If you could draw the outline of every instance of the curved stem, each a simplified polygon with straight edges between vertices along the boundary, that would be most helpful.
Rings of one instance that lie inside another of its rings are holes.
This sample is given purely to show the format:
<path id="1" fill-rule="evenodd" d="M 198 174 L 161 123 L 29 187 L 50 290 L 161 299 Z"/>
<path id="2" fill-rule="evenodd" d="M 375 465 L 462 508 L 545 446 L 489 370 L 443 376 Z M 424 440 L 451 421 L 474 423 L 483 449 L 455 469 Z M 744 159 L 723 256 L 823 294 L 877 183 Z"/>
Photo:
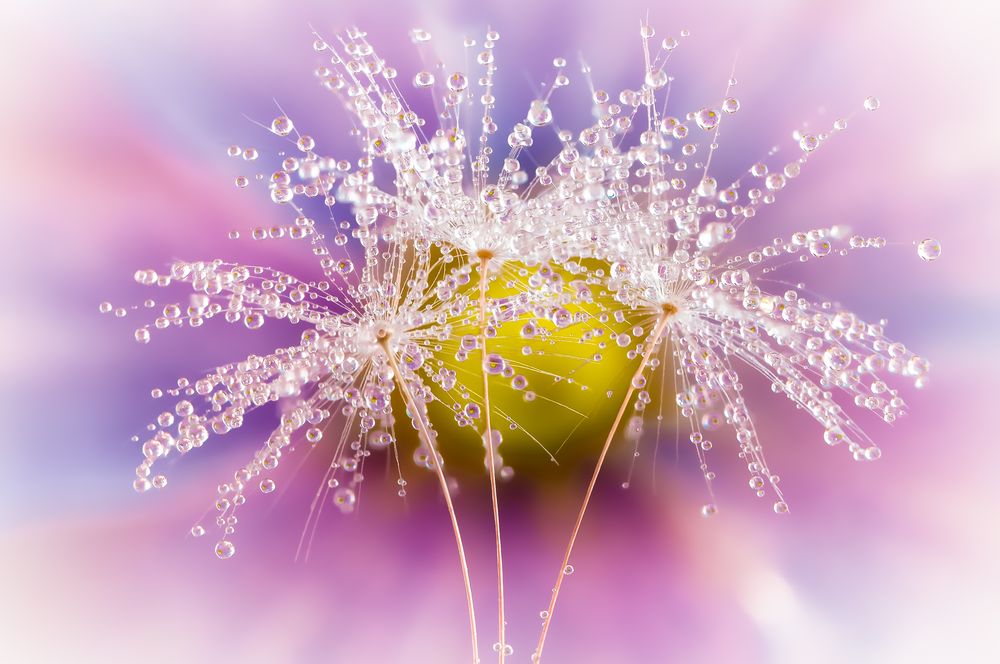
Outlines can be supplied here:
<path id="1" fill-rule="evenodd" d="M 489 263 L 492 256 L 487 252 L 479 253 L 480 260 L 479 297 L 479 316 L 481 359 L 481 371 L 483 378 L 483 389 L 486 433 L 484 437 L 488 466 L 495 535 L 498 602 L 499 663 L 504 664 L 506 655 L 505 624 L 505 607 L 503 565 L 495 464 L 495 453 L 492 436 L 490 395 L 487 367 L 487 296 Z"/>
<path id="2" fill-rule="evenodd" d="M 648 340 L 648 346 L 635 373 L 630 381 L 629 386 L 601 451 L 575 522 L 562 562 L 543 623 L 539 640 L 531 660 L 536 664 L 540 662 L 545 641 L 550 625 L 559 593 L 570 561 L 571 554 L 600 472 L 614 437 L 618 429 L 636 388 L 635 383 L 637 378 L 641 377 L 665 329 L 669 318 L 677 309 L 669 310 L 665 308 Z"/>
<path id="3" fill-rule="evenodd" d="M 473 653 L 473 664 L 479 664 L 477 632 L 472 590 L 466 556 L 457 517 L 448 486 L 429 427 L 400 370 L 396 359 L 388 344 L 389 336 L 378 339 L 385 352 L 406 405 L 412 412 L 419 431 L 426 441 L 434 469 L 440 485 L 450 518 L 458 551 L 465 589 L 468 608 L 470 631 Z"/>

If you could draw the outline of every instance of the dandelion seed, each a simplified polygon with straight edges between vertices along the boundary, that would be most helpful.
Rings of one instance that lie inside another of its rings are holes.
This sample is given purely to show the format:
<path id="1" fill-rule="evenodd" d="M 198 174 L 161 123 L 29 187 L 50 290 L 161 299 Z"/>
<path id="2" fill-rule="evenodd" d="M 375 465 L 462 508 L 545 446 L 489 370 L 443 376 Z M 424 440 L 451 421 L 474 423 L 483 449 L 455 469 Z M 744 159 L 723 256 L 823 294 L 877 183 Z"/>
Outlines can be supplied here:
<path id="1" fill-rule="evenodd" d="M 230 362 L 151 394 L 174 402 L 149 428 L 132 486 L 140 493 L 167 485 L 159 464 L 241 428 L 249 412 L 276 401 L 284 405 L 278 424 L 251 458 L 217 488 L 218 558 L 234 556 L 237 517 L 250 494 L 275 492 L 274 472 L 300 439 L 330 456 L 299 548 L 307 553 L 324 503 L 348 514 L 355 509 L 369 453 L 384 449 L 395 462 L 400 497 L 407 486 L 399 460 L 397 422 L 409 421 L 419 440 L 412 462 L 435 475 L 451 522 L 466 594 L 473 661 L 479 660 L 471 581 L 452 495 L 457 485 L 446 474 L 429 405 L 437 400 L 451 412 L 452 424 L 475 430 L 491 490 L 496 554 L 499 662 L 513 651 L 506 641 L 503 563 L 497 482 L 515 473 L 504 461 L 502 427 L 531 434 L 491 398 L 495 390 L 508 390 L 537 405 L 560 407 L 533 386 L 536 379 L 574 384 L 573 372 L 550 370 L 559 355 L 581 363 L 598 362 L 613 350 L 636 362 L 577 515 L 532 660 L 540 661 L 562 581 L 574 571 L 569 559 L 599 474 L 620 427 L 633 447 L 628 487 L 647 420 L 654 419 L 658 438 L 666 403 L 686 426 L 711 501 L 700 509 L 705 518 L 716 514 L 708 455 L 728 443 L 746 466 L 749 489 L 760 497 L 772 493 L 774 513 L 789 512 L 745 398 L 741 372 L 753 371 L 820 425 L 824 443 L 845 448 L 858 462 L 878 459 L 880 450 L 853 418 L 868 411 L 890 424 L 907 411 L 897 383 L 906 378 L 920 388 L 928 382 L 929 362 L 886 335 L 884 322 L 869 322 L 834 303 L 814 297 L 802 286 L 767 290 L 782 266 L 886 247 L 885 237 L 850 235 L 841 225 L 803 229 L 745 252 L 727 249 L 742 228 L 767 209 L 847 121 L 835 120 L 832 133 L 796 134 L 796 158 L 782 162 L 776 148 L 734 183 L 719 182 L 709 171 L 723 123 L 741 108 L 730 77 L 720 106 L 666 116 L 663 103 L 671 82 L 663 63 L 680 42 L 671 37 L 652 47 L 653 27 L 640 24 L 645 63 L 640 88 L 609 92 L 595 86 L 588 66 L 581 67 L 593 104 L 594 122 L 571 131 L 559 128 L 550 101 L 570 83 L 565 58 L 555 58 L 551 82 L 504 134 L 495 122 L 496 31 L 464 43 L 479 71 L 416 72 L 410 94 L 431 98 L 439 112 L 422 118 L 399 89 L 397 75 L 357 28 L 329 41 L 316 34 L 313 49 L 325 59 L 316 76 L 353 116 L 358 147 L 355 159 L 325 157 L 284 111 L 263 128 L 295 147 L 281 154 L 279 169 L 254 180 L 291 221 L 250 231 L 254 241 L 298 242 L 312 255 L 322 276 L 307 280 L 269 267 L 210 260 L 176 260 L 165 274 L 139 269 L 133 278 L 144 287 L 190 287 L 188 299 L 163 305 L 155 320 L 132 332 L 140 344 L 175 327 L 200 327 L 214 318 L 256 332 L 268 321 L 284 321 L 301 329 L 296 344 Z M 559 145 L 550 159 L 527 154 L 541 132 L 554 132 Z M 922 260 L 936 260 L 942 248 L 927 238 L 917 245 Z M 231 145 L 226 154 L 256 162 L 258 149 Z M 430 48 L 431 34 L 416 28 L 409 35 L 418 49 Z M 567 340 L 582 348 L 580 358 L 551 348 Z M 103 302 L 98 311 L 124 318 L 129 310 Z M 393 394 L 405 404 L 405 419 L 393 410 Z M 239 175 L 235 186 L 250 190 L 251 177 Z M 875 111 L 880 102 L 869 96 L 863 107 Z"/>

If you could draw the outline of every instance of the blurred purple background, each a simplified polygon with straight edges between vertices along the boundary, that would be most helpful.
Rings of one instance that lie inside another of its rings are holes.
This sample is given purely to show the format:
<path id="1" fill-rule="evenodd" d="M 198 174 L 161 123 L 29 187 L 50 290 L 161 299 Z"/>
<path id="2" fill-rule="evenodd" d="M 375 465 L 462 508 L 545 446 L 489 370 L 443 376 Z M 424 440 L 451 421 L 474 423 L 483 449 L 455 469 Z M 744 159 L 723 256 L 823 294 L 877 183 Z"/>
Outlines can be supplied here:
<path id="1" fill-rule="evenodd" d="M 145 348 L 132 342 L 133 322 L 97 315 L 97 302 L 138 303 L 148 295 L 131 280 L 135 268 L 163 266 L 173 258 L 254 257 L 285 265 L 296 259 L 286 244 L 229 243 L 226 231 L 283 221 L 277 207 L 231 185 L 239 166 L 224 155 L 229 143 L 265 147 L 270 137 L 242 116 L 270 120 L 276 100 L 320 141 L 350 158 L 345 114 L 313 78 L 310 23 L 327 35 L 356 23 L 407 77 L 415 66 L 409 28 L 431 30 L 439 54 L 461 69 L 460 37 L 500 30 L 499 123 L 506 128 L 524 114 L 534 84 L 550 76 L 552 57 L 586 55 L 598 84 L 611 90 L 640 83 L 642 2 L 505 2 L 478 9 L 458 1 L 411 3 L 179 3 L 24 3 L 0 23 L 3 91 L 2 264 L 2 393 L 4 480 L 0 486 L 0 640 L 7 661 L 453 662 L 466 658 L 465 608 L 449 528 L 432 487 L 417 489 L 404 512 L 390 482 L 370 481 L 356 516 L 326 515 L 309 562 L 293 562 L 314 477 L 243 513 L 237 557 L 224 563 L 186 533 L 210 501 L 214 486 L 257 444 L 251 433 L 226 438 L 173 473 L 167 490 L 139 497 L 129 486 L 139 449 L 127 439 L 160 410 L 148 396 L 151 387 L 268 345 L 260 336 L 225 334 L 220 325 L 159 335 Z M 622 491 L 629 453 L 622 445 L 586 521 L 546 650 L 550 662 L 843 662 L 996 661 L 1000 658 L 1000 576 L 995 469 L 1000 461 L 997 428 L 986 420 L 996 406 L 1000 288 L 994 274 L 1000 235 L 991 193 L 1000 174 L 1000 125 L 988 117 L 1000 104 L 995 72 L 1000 53 L 994 31 L 1000 12 L 960 2 L 803 3 L 674 3 L 652 7 L 648 17 L 660 36 L 693 32 L 672 58 L 676 107 L 692 110 L 720 97 L 736 53 L 741 111 L 725 124 L 716 163 L 720 179 L 737 174 L 776 144 L 789 149 L 792 129 L 856 111 L 867 94 L 882 99 L 879 112 L 859 114 L 749 230 L 753 240 L 838 222 L 897 243 L 884 251 L 809 263 L 799 272 L 811 288 L 843 301 L 867 318 L 888 317 L 890 333 L 933 361 L 931 386 L 905 392 L 913 413 L 893 426 L 869 423 L 885 454 L 877 464 L 858 464 L 822 444 L 819 428 L 756 382 L 750 402 L 793 511 L 782 519 L 749 493 L 735 456 L 716 448 L 720 513 L 708 521 L 697 516 L 705 495 L 692 458 L 663 453 L 655 492 L 647 478 Z M 503 486 L 513 661 L 527 661 L 582 485 L 535 473 Z M 468 532 L 486 662 L 492 633 L 491 527 L 482 489 L 466 480 L 457 503 Z M 581 79 L 555 97 L 556 119 L 577 128 L 590 110 Z M 911 243 L 928 235 L 942 240 L 944 256 L 935 263 L 920 262 Z"/>

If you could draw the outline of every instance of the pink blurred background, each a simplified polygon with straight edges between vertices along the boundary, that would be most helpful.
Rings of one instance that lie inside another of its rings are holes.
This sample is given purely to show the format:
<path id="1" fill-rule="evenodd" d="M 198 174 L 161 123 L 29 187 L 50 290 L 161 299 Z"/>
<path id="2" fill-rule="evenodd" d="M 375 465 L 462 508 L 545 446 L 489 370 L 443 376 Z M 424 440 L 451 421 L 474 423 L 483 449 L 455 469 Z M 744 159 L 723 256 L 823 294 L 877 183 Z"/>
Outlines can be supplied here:
<path id="1" fill-rule="evenodd" d="M 477 9 L 466 2 L 185 3 L 21 3 L 0 24 L 3 90 L 2 233 L 2 393 L 4 481 L 0 486 L 0 645 L 6 661 L 458 662 L 466 658 L 465 610 L 449 529 L 434 493 L 419 488 L 404 512 L 389 482 L 371 482 L 356 516 L 327 515 L 309 562 L 293 561 L 313 480 L 244 514 L 237 557 L 224 563 L 214 558 L 210 541 L 186 537 L 219 480 L 256 445 L 252 430 L 177 468 L 166 491 L 139 497 L 129 486 L 139 450 L 127 439 L 157 412 L 149 388 L 266 345 L 258 336 L 219 347 L 215 331 L 179 331 L 142 348 L 132 341 L 133 324 L 97 315 L 98 301 L 139 302 L 147 295 L 130 278 L 138 267 L 161 267 L 174 258 L 256 256 L 287 263 L 284 246 L 249 247 L 225 241 L 227 230 L 280 221 L 278 208 L 233 187 L 229 143 L 262 145 L 269 139 L 241 115 L 267 120 L 274 115 L 272 97 L 322 141 L 349 156 L 344 113 L 314 81 L 309 23 L 327 34 L 357 23 L 404 72 L 414 65 L 407 29 L 424 26 L 457 69 L 460 38 L 491 26 L 501 32 L 500 125 L 520 118 L 554 57 L 584 53 L 600 86 L 637 86 L 642 61 L 637 29 L 648 5 L 636 2 L 504 2 Z M 1000 174 L 1000 126 L 988 114 L 999 108 L 997 10 L 959 2 L 808 3 L 774 0 L 754 3 L 675 3 L 652 6 L 648 16 L 660 36 L 692 31 L 672 60 L 677 105 L 688 110 L 719 98 L 737 52 L 741 110 L 723 130 L 719 179 L 740 172 L 807 119 L 824 123 L 859 109 L 869 93 L 882 99 L 878 113 L 859 115 L 773 207 L 754 221 L 758 240 L 796 228 L 842 223 L 897 244 L 882 252 L 809 264 L 800 272 L 811 288 L 842 300 L 867 318 L 888 317 L 891 333 L 935 364 L 929 389 L 906 392 L 913 413 L 892 427 L 870 423 L 885 455 L 877 464 L 858 464 L 822 444 L 819 429 L 756 383 L 751 399 L 793 512 L 779 519 L 747 490 L 736 459 L 716 448 L 720 514 L 706 521 L 696 513 L 705 499 L 693 458 L 663 454 L 655 492 L 647 478 L 622 491 L 628 453 L 620 447 L 585 526 L 545 654 L 550 662 L 895 662 L 1000 660 L 1000 538 L 996 481 L 1000 444 L 987 416 L 996 408 L 1000 287 L 994 274 L 1000 235 L 991 193 Z M 529 473 L 504 488 L 513 661 L 528 661 L 581 485 Z M 484 662 L 492 642 L 491 533 L 482 488 L 469 484 L 461 495 L 479 600 Z M 578 80 L 553 104 L 561 123 L 579 127 L 589 108 Z M 911 243 L 928 235 L 942 240 L 944 255 L 935 263 L 920 262 Z"/>

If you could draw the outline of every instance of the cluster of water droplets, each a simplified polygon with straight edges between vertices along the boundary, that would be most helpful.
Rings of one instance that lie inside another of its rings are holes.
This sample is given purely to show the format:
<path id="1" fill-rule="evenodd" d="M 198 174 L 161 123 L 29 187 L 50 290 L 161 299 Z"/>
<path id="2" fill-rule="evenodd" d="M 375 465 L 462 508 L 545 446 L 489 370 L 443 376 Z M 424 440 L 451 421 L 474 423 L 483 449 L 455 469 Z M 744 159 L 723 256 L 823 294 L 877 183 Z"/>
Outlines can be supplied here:
<path id="1" fill-rule="evenodd" d="M 276 319 L 302 327 L 299 343 L 227 364 L 152 394 L 169 402 L 144 434 L 134 485 L 137 492 L 167 486 L 158 464 L 241 427 L 248 412 L 272 402 L 285 403 L 280 422 L 252 458 L 217 489 L 218 557 L 233 556 L 237 511 L 251 494 L 275 492 L 274 468 L 297 446 L 328 446 L 331 462 L 317 495 L 346 513 L 354 509 L 366 459 L 374 451 L 395 450 L 400 436 L 392 402 L 403 381 L 412 397 L 406 411 L 422 439 L 411 458 L 418 467 L 433 468 L 437 448 L 428 403 L 443 402 L 458 427 L 472 428 L 502 479 L 513 475 L 500 453 L 501 430 L 484 431 L 482 395 L 474 385 L 481 346 L 475 280 L 477 262 L 489 270 L 488 355 L 481 369 L 529 403 L 538 401 L 534 381 L 553 374 L 535 363 L 572 341 L 584 363 L 600 362 L 610 349 L 623 349 L 626 360 L 643 361 L 626 392 L 634 410 L 624 429 L 638 459 L 647 419 L 654 422 L 658 441 L 670 408 L 686 426 L 710 495 L 714 478 L 707 455 L 729 439 L 745 464 L 750 488 L 759 497 L 771 489 L 777 514 L 789 511 L 756 430 L 741 373 L 753 371 L 820 424 L 824 442 L 844 447 L 858 460 L 877 459 L 881 451 L 854 419 L 863 410 L 891 423 L 907 412 L 899 381 L 927 384 L 929 362 L 886 335 L 886 321 L 867 322 L 838 303 L 813 295 L 803 284 L 771 290 L 782 267 L 887 247 L 886 239 L 852 234 L 845 226 L 805 229 L 746 252 L 728 250 L 739 230 L 774 202 L 849 123 L 840 117 L 826 128 L 794 131 L 792 157 L 773 149 L 733 182 L 720 183 L 709 170 L 726 117 L 741 110 L 733 77 L 714 103 L 684 113 L 666 104 L 672 82 L 670 58 L 687 33 L 654 43 L 655 30 L 642 25 L 643 84 L 613 93 L 596 86 L 586 63 L 580 66 L 594 121 L 574 132 L 555 122 L 551 96 L 570 84 L 569 64 L 555 57 L 551 77 L 504 136 L 494 119 L 497 31 L 464 43 L 477 72 L 451 70 L 429 55 L 431 34 L 418 28 L 409 35 L 426 62 L 435 62 L 404 82 L 357 28 L 329 41 L 317 35 L 313 47 L 323 61 L 314 74 L 353 116 L 359 153 L 354 160 L 324 156 L 283 111 L 264 127 L 289 145 L 275 171 L 236 176 L 239 189 L 255 183 L 290 216 L 289 224 L 250 229 L 250 239 L 303 242 L 324 276 L 307 281 L 271 268 L 215 260 L 174 262 L 164 274 L 150 268 L 135 272 L 136 283 L 166 292 L 184 283 L 187 297 L 150 298 L 137 307 L 100 304 L 100 311 L 120 318 L 137 309 L 153 313 L 133 334 L 141 344 L 172 328 L 199 327 L 214 318 L 253 331 Z M 530 151 L 538 131 L 553 132 L 559 145 L 547 159 Z M 227 154 L 250 167 L 259 162 L 259 149 L 231 145 Z M 919 258 L 931 262 L 941 255 L 941 244 L 928 237 L 917 244 Z M 427 94 L 435 115 L 423 118 L 409 102 Z M 495 418 L 512 431 L 525 430 L 512 415 L 498 409 Z M 407 493 L 402 467 L 397 463 L 399 494 Z M 869 96 L 862 107 L 873 112 L 881 104 Z M 708 517 L 718 509 L 709 501 L 701 511 Z M 573 382 L 572 368 L 555 378 Z"/>

